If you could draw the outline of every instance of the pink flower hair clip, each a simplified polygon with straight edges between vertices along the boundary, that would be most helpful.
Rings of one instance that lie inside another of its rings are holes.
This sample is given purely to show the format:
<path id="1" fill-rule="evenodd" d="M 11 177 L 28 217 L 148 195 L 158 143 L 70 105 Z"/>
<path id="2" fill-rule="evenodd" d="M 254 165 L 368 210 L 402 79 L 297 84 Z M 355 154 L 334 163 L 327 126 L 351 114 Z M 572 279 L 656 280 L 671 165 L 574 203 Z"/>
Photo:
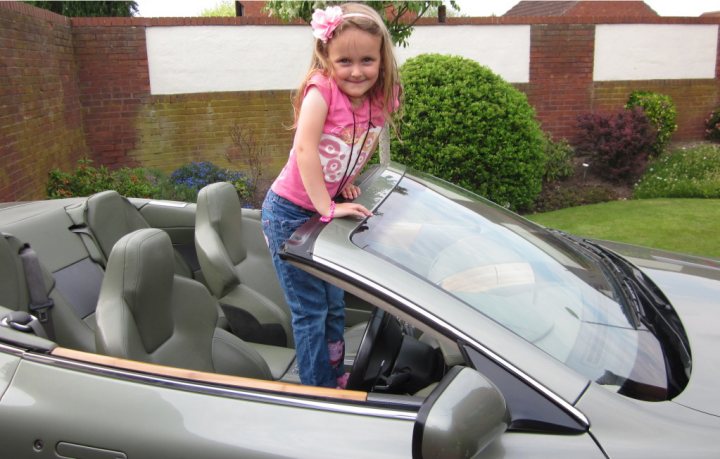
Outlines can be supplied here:
<path id="1" fill-rule="evenodd" d="M 337 6 L 330 6 L 324 10 L 316 9 L 312 16 L 311 26 L 313 30 L 313 36 L 325 43 L 331 38 L 332 38 L 334 30 L 343 22 L 343 13 L 341 8 Z"/>

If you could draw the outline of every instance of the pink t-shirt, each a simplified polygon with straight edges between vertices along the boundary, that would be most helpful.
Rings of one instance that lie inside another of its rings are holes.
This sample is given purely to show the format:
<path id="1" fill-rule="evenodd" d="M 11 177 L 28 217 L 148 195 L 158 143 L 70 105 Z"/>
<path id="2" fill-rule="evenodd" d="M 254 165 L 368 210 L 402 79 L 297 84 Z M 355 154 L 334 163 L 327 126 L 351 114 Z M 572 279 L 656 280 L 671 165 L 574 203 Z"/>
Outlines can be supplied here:
<path id="1" fill-rule="evenodd" d="M 350 100 L 338 87 L 334 80 L 318 72 L 311 77 L 305 90 L 305 95 L 311 87 L 318 88 L 328 107 L 328 111 L 318 149 L 326 187 L 332 199 L 346 183 L 351 183 L 370 157 L 374 146 L 385 121 L 381 105 L 367 97 L 359 108 L 353 109 Z M 275 193 L 308 210 L 315 210 L 303 184 L 297 163 L 295 151 L 291 149 L 288 161 L 271 187 Z"/>

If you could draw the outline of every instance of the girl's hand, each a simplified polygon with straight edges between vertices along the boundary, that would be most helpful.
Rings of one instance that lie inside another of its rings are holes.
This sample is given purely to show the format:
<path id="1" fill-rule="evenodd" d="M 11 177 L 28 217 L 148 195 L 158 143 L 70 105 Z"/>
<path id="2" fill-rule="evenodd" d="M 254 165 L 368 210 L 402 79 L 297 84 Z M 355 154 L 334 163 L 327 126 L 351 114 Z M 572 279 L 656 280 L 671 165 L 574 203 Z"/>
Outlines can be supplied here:
<path id="1" fill-rule="evenodd" d="M 361 192 L 360 188 L 351 183 L 347 183 L 342 189 L 341 194 L 345 199 L 349 200 L 353 200 L 360 196 Z"/>
<path id="2" fill-rule="evenodd" d="M 369 210 L 362 205 L 356 203 L 347 202 L 336 204 L 334 216 L 336 218 L 346 217 L 351 216 L 349 217 L 363 218 L 371 216 L 373 214 Z"/>

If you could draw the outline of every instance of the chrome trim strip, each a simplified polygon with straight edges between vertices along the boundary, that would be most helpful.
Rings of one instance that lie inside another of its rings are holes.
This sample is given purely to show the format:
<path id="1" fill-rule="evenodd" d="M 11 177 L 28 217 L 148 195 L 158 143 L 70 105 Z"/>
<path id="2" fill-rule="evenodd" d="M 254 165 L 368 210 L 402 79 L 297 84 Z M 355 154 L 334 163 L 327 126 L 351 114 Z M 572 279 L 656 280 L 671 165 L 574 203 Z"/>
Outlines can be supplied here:
<path id="1" fill-rule="evenodd" d="M 23 357 L 26 352 L 25 350 L 16 346 L 7 344 L 0 342 L 0 352 L 8 354 L 19 357 Z"/>
<path id="2" fill-rule="evenodd" d="M 161 207 L 182 208 L 187 207 L 188 203 L 178 201 L 158 200 L 151 200 L 146 204 L 149 205 Z"/>
<path id="3" fill-rule="evenodd" d="M 355 279 L 404 305 L 438 326 L 463 340 L 498 363 L 503 367 L 544 395 L 559 406 L 564 409 L 586 427 L 590 427 L 590 422 L 584 414 L 575 407 L 507 361 L 475 340 L 436 316 L 429 313 L 408 300 L 378 284 L 328 260 L 315 256 L 312 261 L 350 278 Z"/>
<path id="4" fill-rule="evenodd" d="M 343 402 L 325 401 L 297 396 L 284 395 L 268 392 L 253 391 L 249 389 L 224 387 L 219 385 L 213 385 L 130 371 L 84 362 L 75 361 L 61 357 L 29 353 L 25 353 L 24 358 L 33 362 L 53 365 L 67 369 L 74 369 L 103 376 L 120 378 L 134 382 L 148 383 L 174 389 L 217 396 L 222 396 L 254 402 L 270 403 L 299 408 L 308 408 L 340 413 L 387 418 L 415 422 L 417 414 L 413 411 L 406 411 L 358 405 L 357 402 L 347 401 Z"/>

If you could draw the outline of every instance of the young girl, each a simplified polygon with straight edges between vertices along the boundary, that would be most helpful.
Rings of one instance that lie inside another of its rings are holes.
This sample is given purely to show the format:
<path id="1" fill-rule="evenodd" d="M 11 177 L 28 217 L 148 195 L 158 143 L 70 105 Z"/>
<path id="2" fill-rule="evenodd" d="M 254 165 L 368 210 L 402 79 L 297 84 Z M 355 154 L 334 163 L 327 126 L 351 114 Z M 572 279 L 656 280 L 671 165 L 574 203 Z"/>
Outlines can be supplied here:
<path id="1" fill-rule="evenodd" d="M 268 192 L 262 208 L 262 223 L 277 273 L 291 311 L 297 358 L 301 382 L 308 385 L 344 388 L 348 376 L 344 371 L 344 291 L 298 269 L 279 258 L 278 253 L 284 243 L 296 229 L 318 212 L 323 223 L 342 217 L 364 218 L 372 214 L 365 206 L 349 201 L 359 197 L 360 189 L 352 183 L 377 146 L 380 132 L 391 113 L 397 110 L 400 88 L 391 38 L 380 16 L 370 7 L 360 4 L 347 3 L 314 12 L 311 24 L 316 41 L 310 70 L 300 87 L 294 102 L 296 133 L 288 161 Z"/>

